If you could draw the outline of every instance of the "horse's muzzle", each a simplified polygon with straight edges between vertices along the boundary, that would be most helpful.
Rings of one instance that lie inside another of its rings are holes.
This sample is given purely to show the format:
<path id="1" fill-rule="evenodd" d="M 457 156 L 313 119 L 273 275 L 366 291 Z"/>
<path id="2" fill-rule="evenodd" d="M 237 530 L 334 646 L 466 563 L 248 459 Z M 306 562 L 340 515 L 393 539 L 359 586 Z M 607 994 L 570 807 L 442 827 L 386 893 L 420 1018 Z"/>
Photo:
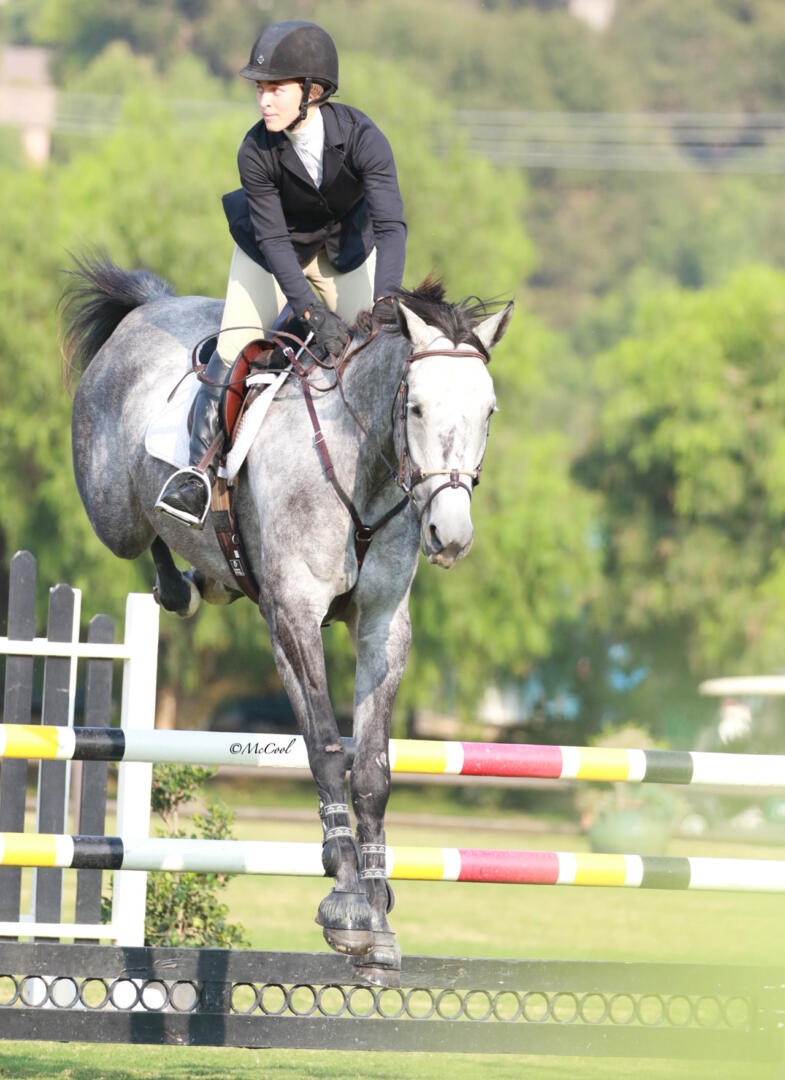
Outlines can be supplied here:
<path id="1" fill-rule="evenodd" d="M 423 552 L 431 563 L 449 569 L 469 552 L 473 539 L 473 527 L 468 513 L 462 522 L 454 520 L 444 521 L 434 515 L 428 521 L 423 523 L 421 534 Z"/>

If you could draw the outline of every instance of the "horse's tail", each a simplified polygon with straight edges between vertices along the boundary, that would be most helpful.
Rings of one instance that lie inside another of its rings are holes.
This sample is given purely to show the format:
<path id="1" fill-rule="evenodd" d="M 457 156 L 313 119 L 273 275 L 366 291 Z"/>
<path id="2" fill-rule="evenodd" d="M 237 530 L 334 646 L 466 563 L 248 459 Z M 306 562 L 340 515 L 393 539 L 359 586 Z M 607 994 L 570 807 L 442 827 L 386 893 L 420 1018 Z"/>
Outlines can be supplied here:
<path id="1" fill-rule="evenodd" d="M 105 253 L 80 257 L 71 255 L 75 267 L 68 271 L 72 278 L 61 298 L 61 346 L 65 384 L 70 388 L 74 371 L 83 372 L 126 315 L 136 308 L 151 301 L 174 295 L 172 287 L 154 274 L 146 270 L 126 271 L 112 263 Z"/>

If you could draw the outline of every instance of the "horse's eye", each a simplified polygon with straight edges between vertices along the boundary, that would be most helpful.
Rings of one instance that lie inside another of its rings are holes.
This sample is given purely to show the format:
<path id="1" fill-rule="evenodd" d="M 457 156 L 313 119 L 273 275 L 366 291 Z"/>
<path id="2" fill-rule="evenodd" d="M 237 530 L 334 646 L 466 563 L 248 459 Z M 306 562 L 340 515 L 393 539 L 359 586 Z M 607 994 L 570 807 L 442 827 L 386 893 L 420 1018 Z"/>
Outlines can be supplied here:
<path id="1" fill-rule="evenodd" d="M 415 403 L 410 403 L 408 407 L 410 415 L 418 418 L 422 418 L 422 409 L 420 405 Z"/>

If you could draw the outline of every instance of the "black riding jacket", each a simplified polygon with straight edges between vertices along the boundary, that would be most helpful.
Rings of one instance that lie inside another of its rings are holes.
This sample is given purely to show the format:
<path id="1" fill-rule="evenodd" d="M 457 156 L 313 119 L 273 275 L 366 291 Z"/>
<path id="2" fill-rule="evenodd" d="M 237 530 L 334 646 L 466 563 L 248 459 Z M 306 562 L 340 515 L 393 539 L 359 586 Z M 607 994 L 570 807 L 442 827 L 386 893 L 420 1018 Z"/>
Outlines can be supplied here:
<path id="1" fill-rule="evenodd" d="M 376 247 L 374 298 L 386 295 L 401 284 L 405 259 L 406 226 L 391 146 L 381 131 L 358 109 L 329 101 L 321 106 L 325 132 L 322 184 L 317 189 L 287 136 L 268 132 L 262 119 L 247 134 L 237 155 L 242 188 L 222 197 L 232 238 L 247 255 L 274 275 L 296 314 L 303 315 L 314 295 L 301 270 L 323 246 L 330 262 L 341 273 L 359 267 Z"/>

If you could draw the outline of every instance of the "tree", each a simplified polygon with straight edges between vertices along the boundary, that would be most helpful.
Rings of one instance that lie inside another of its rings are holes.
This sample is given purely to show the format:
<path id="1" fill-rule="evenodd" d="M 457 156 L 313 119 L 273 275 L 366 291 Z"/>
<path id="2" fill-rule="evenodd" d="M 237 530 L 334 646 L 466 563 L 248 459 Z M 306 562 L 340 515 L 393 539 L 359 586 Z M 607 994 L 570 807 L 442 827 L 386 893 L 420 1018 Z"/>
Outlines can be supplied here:
<path id="1" fill-rule="evenodd" d="M 603 496 L 606 588 L 593 614 L 613 640 L 627 642 L 652 674 L 642 686 L 637 705 L 649 726 L 660 731 L 668 706 L 694 698 L 696 681 L 709 675 L 765 670 L 781 666 L 785 577 L 782 518 L 785 507 L 785 440 L 782 429 L 785 389 L 781 360 L 785 339 L 785 275 L 770 268 L 750 267 L 732 275 L 724 286 L 699 293 L 673 289 L 653 291 L 639 303 L 630 334 L 594 362 L 593 384 L 598 404 L 598 426 L 577 469 L 581 480 Z"/>

